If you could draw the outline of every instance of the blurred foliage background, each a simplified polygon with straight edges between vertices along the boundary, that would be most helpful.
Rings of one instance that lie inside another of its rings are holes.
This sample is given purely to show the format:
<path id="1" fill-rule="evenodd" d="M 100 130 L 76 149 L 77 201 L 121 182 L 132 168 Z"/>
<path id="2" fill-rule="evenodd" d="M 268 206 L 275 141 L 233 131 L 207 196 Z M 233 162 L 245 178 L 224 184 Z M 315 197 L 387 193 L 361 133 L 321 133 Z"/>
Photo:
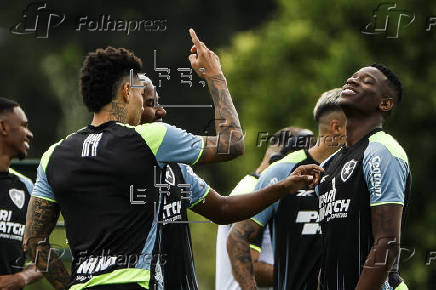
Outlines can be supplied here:
<path id="1" fill-rule="evenodd" d="M 426 265 L 430 251 L 436 251 L 436 198 L 433 194 L 435 183 L 431 169 L 436 160 L 436 152 L 433 147 L 436 141 L 435 126 L 436 99 L 435 84 L 436 61 L 435 52 L 436 26 L 426 32 L 429 16 L 436 17 L 436 2 L 419 0 L 411 2 L 396 1 L 397 7 L 390 15 L 393 22 L 400 12 L 416 17 L 408 27 L 406 17 L 400 20 L 398 38 L 389 38 L 397 29 L 392 21 L 386 32 L 375 35 L 362 34 L 361 30 L 373 20 L 373 10 L 382 2 L 337 0 L 333 2 L 320 0 L 230 1 L 130 1 L 121 4 L 117 1 L 80 1 L 70 2 L 46 1 L 47 7 L 66 14 L 64 23 L 51 29 L 48 39 L 36 38 L 32 35 L 14 35 L 8 30 L 22 20 L 23 11 L 31 1 L 0 2 L 0 59 L 2 96 L 12 98 L 21 103 L 30 120 L 30 127 L 35 136 L 29 158 L 39 158 L 49 145 L 87 124 L 92 117 L 82 104 L 78 88 L 79 69 L 87 52 L 108 45 L 132 49 L 144 61 L 144 72 L 157 84 L 161 79 L 161 85 L 158 89 L 163 104 L 212 104 L 207 88 L 198 83 L 199 79 L 193 72 L 192 87 L 180 83 L 180 73 L 177 68 L 189 67 L 188 55 L 191 42 L 187 30 L 192 26 L 203 41 L 221 57 L 223 68 L 246 135 L 246 153 L 235 161 L 214 165 L 197 166 L 194 170 L 220 193 L 228 194 L 239 179 L 256 168 L 266 147 L 256 145 L 260 131 L 271 133 L 290 125 L 316 129 L 311 113 L 316 100 L 322 92 L 342 85 L 351 74 L 362 66 L 376 62 L 386 64 L 401 78 L 404 88 L 403 102 L 386 124 L 386 130 L 398 139 L 408 153 L 413 175 L 413 193 L 408 222 L 402 238 L 402 246 L 408 249 L 404 251 L 400 267 L 410 289 L 433 289 L 436 282 L 436 262 Z M 200 289 L 214 289 L 216 226 L 211 224 L 196 224 L 191 227 Z M 132 32 L 76 31 L 80 17 L 98 18 L 103 13 L 115 19 L 127 19 L 166 20 L 166 30 L 157 32 Z M 209 122 L 213 117 L 213 108 L 168 108 L 167 122 L 197 134 L 212 133 Z M 170 79 L 160 78 L 154 69 L 153 50 L 157 50 L 157 67 L 170 69 Z M 378 10 L 377 21 L 384 21 L 387 15 Z M 46 284 L 39 284 L 27 289 L 48 289 Z M 62 233 L 57 233 L 58 244 L 62 245 Z"/>

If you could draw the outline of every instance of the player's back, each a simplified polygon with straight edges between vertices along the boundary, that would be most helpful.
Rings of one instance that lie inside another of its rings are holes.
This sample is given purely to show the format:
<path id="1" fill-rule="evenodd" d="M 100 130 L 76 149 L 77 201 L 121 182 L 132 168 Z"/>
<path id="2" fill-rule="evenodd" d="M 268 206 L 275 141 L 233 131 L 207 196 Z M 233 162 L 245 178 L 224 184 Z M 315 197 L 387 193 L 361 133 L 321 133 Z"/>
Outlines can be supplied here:
<path id="1" fill-rule="evenodd" d="M 73 272 L 77 272 L 77 281 L 84 280 L 97 273 L 126 267 L 126 263 L 120 265 L 111 258 L 121 255 L 130 267 L 134 267 L 143 250 L 154 242 L 153 236 L 149 234 L 153 223 L 153 201 L 157 200 L 157 191 L 154 185 L 154 177 L 160 173 L 156 158 L 144 139 L 133 128 L 113 122 L 107 122 L 98 127 L 89 126 L 69 136 L 54 147 L 51 154 L 48 158 L 45 172 L 57 202 L 65 219 L 67 236 L 73 255 L 77 262 L 73 264 Z M 91 256 L 105 259 L 108 265 L 98 267 L 98 258 L 92 265 Z"/>

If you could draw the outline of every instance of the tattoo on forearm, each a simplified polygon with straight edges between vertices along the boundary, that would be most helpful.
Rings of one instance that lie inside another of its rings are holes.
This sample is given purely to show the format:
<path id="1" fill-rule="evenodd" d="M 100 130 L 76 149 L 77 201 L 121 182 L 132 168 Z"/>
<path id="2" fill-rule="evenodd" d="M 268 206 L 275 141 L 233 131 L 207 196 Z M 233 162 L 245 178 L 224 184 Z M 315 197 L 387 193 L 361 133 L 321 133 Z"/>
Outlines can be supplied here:
<path id="1" fill-rule="evenodd" d="M 215 106 L 215 126 L 218 137 L 217 141 L 210 140 L 209 144 L 215 147 L 218 152 L 225 153 L 229 153 L 231 145 L 237 144 L 242 141 L 243 135 L 237 112 L 233 104 L 231 96 L 226 83 L 225 77 L 221 74 L 209 78 L 208 81 L 209 90 Z"/>
<path id="2" fill-rule="evenodd" d="M 250 253 L 249 242 L 254 240 L 257 235 L 260 231 L 260 228 L 256 226 L 250 221 L 244 221 L 234 225 L 228 237 L 227 246 L 229 257 L 231 261 L 233 274 L 242 289 L 255 289 L 254 273 L 254 269 Z"/>
<path id="3" fill-rule="evenodd" d="M 113 100 L 111 104 L 112 106 L 110 113 L 110 119 L 116 121 L 123 123 L 127 123 L 128 122 L 127 113 L 127 109 L 125 105 L 121 103 Z"/>
<path id="4" fill-rule="evenodd" d="M 43 272 L 44 275 L 56 289 L 66 289 L 68 283 L 70 279 L 69 275 L 62 262 L 58 257 L 55 251 L 50 247 L 49 238 L 50 234 L 54 228 L 58 219 L 60 211 L 58 205 L 40 198 L 36 198 L 32 197 L 29 203 L 26 220 L 26 227 L 24 241 L 24 247 L 26 252 L 31 256 L 32 260 L 36 265 L 39 271 Z"/>

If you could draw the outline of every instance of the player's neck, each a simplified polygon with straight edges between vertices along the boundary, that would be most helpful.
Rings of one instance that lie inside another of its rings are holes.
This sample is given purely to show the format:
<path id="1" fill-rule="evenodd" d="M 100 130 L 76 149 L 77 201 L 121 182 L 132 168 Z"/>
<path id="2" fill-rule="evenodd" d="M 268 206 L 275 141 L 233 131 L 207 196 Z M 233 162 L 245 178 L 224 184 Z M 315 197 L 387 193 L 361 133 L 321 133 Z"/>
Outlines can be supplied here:
<path id="1" fill-rule="evenodd" d="M 92 119 L 91 125 L 97 127 L 106 122 L 111 121 L 109 112 L 104 112 L 100 111 L 100 112 L 94 114 L 93 121 Z"/>
<path id="2" fill-rule="evenodd" d="M 319 163 L 322 163 L 328 157 L 335 152 L 341 147 L 340 143 L 338 143 L 338 139 L 333 136 L 332 136 L 331 140 L 337 140 L 333 143 L 327 141 L 330 140 L 327 135 L 322 135 L 320 134 L 321 137 L 318 138 L 318 143 L 309 149 L 309 153 L 312 157 L 313 159 Z"/>
<path id="3" fill-rule="evenodd" d="M 8 149 L 1 145 L 0 146 L 0 172 L 6 172 L 8 171 L 11 160 L 10 154 L 6 151 L 10 151 Z"/>
<path id="4" fill-rule="evenodd" d="M 125 107 L 120 107 L 118 102 L 114 101 L 103 107 L 99 112 L 95 112 L 91 124 L 92 125 L 97 127 L 104 123 L 111 121 L 114 121 L 123 123 L 127 123 L 127 111 Z"/>
<path id="5" fill-rule="evenodd" d="M 379 115 L 373 115 L 365 118 L 349 116 L 347 116 L 347 148 L 355 144 L 365 136 L 373 130 L 377 128 L 382 128 L 383 124 L 383 118 Z"/>

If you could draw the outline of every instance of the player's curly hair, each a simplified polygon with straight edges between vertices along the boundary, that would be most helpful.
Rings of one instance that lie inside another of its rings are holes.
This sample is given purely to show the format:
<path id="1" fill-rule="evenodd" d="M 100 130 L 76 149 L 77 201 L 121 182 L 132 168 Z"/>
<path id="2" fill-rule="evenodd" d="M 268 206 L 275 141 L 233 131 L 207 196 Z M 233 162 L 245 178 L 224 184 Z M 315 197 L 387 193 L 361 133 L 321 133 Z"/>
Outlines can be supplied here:
<path id="1" fill-rule="evenodd" d="M 375 63 L 369 66 L 377 68 L 380 71 L 387 77 L 389 85 L 397 94 L 397 96 L 398 104 L 401 100 L 402 96 L 402 84 L 398 77 L 392 72 L 389 68 L 382 64 L 377 64 Z"/>
<path id="2" fill-rule="evenodd" d="M 134 53 L 124 48 L 114 48 L 109 46 L 104 49 L 99 48 L 94 51 L 89 53 L 85 59 L 82 66 L 80 76 L 80 89 L 84 103 L 91 112 L 99 112 L 101 108 L 109 103 L 115 98 L 119 83 L 119 81 L 130 73 L 131 68 L 135 76 L 142 68 L 142 63 L 141 59 L 134 55 Z"/>

